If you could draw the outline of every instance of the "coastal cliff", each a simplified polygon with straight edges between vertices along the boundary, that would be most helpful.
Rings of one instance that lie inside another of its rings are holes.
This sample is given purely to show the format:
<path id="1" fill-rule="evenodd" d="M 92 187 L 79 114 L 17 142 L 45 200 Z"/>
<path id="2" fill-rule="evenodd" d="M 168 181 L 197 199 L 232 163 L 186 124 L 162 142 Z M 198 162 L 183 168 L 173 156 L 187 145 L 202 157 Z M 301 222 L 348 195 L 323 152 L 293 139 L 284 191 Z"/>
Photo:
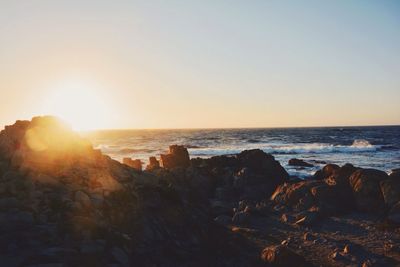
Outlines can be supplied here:
<path id="1" fill-rule="evenodd" d="M 91 144 L 53 117 L 37 117 L 29 121 L 18 121 L 13 125 L 7 126 L 0 134 L 0 263 L 5 266 L 391 266 L 400 265 L 400 172 L 395 170 L 390 175 L 379 170 L 358 168 L 350 164 L 340 166 L 329 164 L 315 174 L 311 180 L 293 179 L 273 156 L 257 149 L 244 151 L 236 155 L 190 159 L 185 146 L 171 145 L 169 153 L 161 155 L 161 163 L 152 157 L 144 172 L 137 162 L 126 160 L 127 165 L 114 160 L 93 148 Z M 299 161 L 292 161 L 292 164 L 306 164 Z"/>

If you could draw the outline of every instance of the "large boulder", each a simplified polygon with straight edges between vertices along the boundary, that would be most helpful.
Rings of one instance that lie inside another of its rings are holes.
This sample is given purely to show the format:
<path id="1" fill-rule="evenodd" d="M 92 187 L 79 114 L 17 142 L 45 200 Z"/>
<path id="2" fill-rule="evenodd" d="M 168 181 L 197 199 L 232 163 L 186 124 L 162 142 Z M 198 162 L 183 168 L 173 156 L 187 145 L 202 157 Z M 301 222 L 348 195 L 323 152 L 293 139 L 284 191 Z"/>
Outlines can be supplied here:
<path id="1" fill-rule="evenodd" d="M 164 168 L 169 169 L 178 168 L 176 167 L 181 167 L 185 168 L 190 166 L 190 161 L 189 154 L 187 150 L 184 146 L 177 145 L 173 145 L 169 147 L 169 153 L 167 154 L 161 154 L 161 164 Z"/>
<path id="2" fill-rule="evenodd" d="M 388 179 L 388 175 L 385 172 L 373 169 L 360 169 L 355 172 L 349 177 L 349 181 L 352 189 L 355 201 L 356 206 L 358 210 L 366 212 L 383 212 L 385 205 L 384 198 L 380 186 L 380 182 Z"/>

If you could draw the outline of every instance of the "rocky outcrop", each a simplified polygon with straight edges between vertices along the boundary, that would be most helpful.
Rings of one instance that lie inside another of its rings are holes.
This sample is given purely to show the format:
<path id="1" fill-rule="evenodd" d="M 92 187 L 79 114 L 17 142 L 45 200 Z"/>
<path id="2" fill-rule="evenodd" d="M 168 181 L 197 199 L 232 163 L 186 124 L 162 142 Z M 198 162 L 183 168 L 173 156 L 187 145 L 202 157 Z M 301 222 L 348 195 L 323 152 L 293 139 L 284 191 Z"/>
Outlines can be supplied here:
<path id="1" fill-rule="evenodd" d="M 358 210 L 366 212 L 376 212 L 378 213 L 384 211 L 385 205 L 384 198 L 379 183 L 389 178 L 385 172 L 372 169 L 362 169 L 356 171 L 349 177 L 349 181 L 352 188 L 356 206 Z"/>
<path id="2" fill-rule="evenodd" d="M 189 166 L 190 164 L 190 160 L 189 155 L 187 149 L 183 146 L 175 145 L 173 145 L 169 147 L 169 153 L 167 154 L 162 154 L 161 157 L 161 164 L 164 168 L 168 169 L 179 168 L 177 167 L 182 167 L 184 168 Z"/>
<path id="3" fill-rule="evenodd" d="M 160 164 L 158 160 L 154 156 L 149 158 L 149 163 L 146 168 L 146 170 L 150 171 L 156 169 L 160 168 Z"/>
<path id="4" fill-rule="evenodd" d="M 141 160 L 139 159 L 134 159 L 134 160 L 130 158 L 123 158 L 123 164 L 124 164 L 136 170 L 141 171 L 142 171 L 142 164 L 143 164 Z"/>

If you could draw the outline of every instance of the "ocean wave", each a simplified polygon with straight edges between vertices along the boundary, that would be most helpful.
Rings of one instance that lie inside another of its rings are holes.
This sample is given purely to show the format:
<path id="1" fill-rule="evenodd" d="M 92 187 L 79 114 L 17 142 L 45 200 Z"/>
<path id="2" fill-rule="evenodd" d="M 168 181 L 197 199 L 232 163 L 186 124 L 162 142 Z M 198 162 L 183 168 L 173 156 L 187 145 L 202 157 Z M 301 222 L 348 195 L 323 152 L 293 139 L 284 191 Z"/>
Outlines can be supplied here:
<path id="1" fill-rule="evenodd" d="M 373 152 L 379 150 L 380 146 L 370 144 L 367 140 L 361 139 L 356 139 L 350 146 L 342 145 L 325 144 L 321 143 L 301 144 L 287 145 L 276 147 L 272 147 L 264 149 L 264 151 L 269 153 L 276 154 L 297 154 L 312 153 L 316 154 L 333 153 L 344 153 L 367 152 Z"/>
<path id="2" fill-rule="evenodd" d="M 381 146 L 373 145 L 366 140 L 361 139 L 357 139 L 350 145 L 337 145 L 321 143 L 297 144 L 267 144 L 256 146 L 247 146 L 233 147 L 219 148 L 217 147 L 213 148 L 191 149 L 189 150 L 191 155 L 198 156 L 210 156 L 228 154 L 236 154 L 246 149 L 261 148 L 264 152 L 272 154 L 306 154 L 310 153 L 314 154 L 337 153 L 345 153 L 368 152 L 372 152 L 376 151 L 381 148 Z"/>

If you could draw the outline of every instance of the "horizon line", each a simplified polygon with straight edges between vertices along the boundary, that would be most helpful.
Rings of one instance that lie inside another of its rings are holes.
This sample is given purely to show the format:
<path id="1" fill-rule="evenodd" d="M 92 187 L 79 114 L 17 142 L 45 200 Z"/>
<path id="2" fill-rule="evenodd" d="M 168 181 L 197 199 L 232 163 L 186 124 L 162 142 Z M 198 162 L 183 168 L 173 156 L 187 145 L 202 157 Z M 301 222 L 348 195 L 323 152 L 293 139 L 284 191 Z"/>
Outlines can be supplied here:
<path id="1" fill-rule="evenodd" d="M 255 129 L 253 130 L 260 129 L 284 129 L 307 128 L 338 128 L 369 127 L 400 127 L 400 124 L 373 124 L 369 125 L 338 125 L 316 126 L 264 126 L 258 127 L 260 126 L 237 127 L 198 127 L 178 128 L 141 128 L 101 128 L 88 130 L 78 131 L 76 132 L 84 132 L 107 131 L 120 131 L 143 130 L 226 130 Z"/>

